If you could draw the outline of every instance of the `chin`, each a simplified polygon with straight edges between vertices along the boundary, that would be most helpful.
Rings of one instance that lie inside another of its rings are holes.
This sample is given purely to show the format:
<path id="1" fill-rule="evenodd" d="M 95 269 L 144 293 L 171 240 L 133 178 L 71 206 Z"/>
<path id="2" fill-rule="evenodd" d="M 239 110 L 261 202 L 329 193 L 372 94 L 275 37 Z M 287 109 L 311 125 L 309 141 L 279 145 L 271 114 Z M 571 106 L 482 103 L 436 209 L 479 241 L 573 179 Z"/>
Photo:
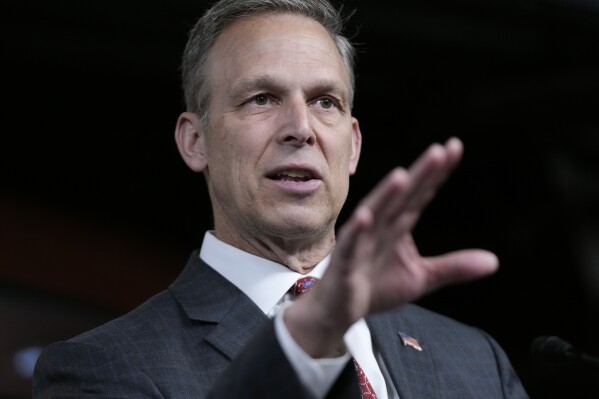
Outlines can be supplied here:
<path id="1" fill-rule="evenodd" d="M 312 214 L 312 218 L 307 217 L 299 218 L 283 218 L 270 225 L 270 230 L 274 233 L 273 235 L 283 238 L 294 238 L 317 237 L 324 235 L 333 230 L 330 226 L 334 226 L 334 221 L 319 219 L 314 218 Z"/>

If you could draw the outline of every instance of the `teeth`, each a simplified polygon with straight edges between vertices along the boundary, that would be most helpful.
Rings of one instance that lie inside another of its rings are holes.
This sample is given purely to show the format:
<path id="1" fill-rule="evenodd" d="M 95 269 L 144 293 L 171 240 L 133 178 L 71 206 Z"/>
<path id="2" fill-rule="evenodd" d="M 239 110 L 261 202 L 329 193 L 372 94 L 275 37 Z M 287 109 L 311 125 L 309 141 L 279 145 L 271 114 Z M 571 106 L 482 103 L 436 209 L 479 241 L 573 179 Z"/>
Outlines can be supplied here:
<path id="1" fill-rule="evenodd" d="M 293 170 L 289 170 L 277 174 L 277 178 L 281 178 L 286 177 L 307 179 L 311 178 L 311 174 L 310 173 L 306 171 Z"/>

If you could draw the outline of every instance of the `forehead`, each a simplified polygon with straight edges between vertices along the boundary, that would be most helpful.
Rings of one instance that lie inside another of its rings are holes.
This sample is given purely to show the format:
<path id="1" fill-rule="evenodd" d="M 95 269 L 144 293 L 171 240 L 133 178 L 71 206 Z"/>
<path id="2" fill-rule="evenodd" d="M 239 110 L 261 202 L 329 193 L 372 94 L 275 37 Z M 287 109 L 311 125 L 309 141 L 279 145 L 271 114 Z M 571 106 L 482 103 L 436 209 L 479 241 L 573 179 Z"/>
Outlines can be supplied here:
<path id="1" fill-rule="evenodd" d="M 287 13 L 266 13 L 242 19 L 233 23 L 222 32 L 210 51 L 208 61 L 208 79 L 214 83 L 222 84 L 224 79 L 229 84 L 236 79 L 254 74 L 285 74 L 300 78 L 297 74 L 317 80 L 340 80 L 347 89 L 349 85 L 349 78 L 340 54 L 328 31 L 318 22 L 302 15 Z"/>

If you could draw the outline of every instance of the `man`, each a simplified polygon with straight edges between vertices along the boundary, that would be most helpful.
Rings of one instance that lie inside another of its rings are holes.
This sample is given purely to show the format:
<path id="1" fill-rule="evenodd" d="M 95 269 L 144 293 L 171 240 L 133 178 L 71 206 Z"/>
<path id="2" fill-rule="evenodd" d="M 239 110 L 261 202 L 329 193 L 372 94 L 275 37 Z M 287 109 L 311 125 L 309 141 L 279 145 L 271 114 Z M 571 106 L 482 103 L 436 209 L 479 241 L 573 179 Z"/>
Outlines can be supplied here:
<path id="1" fill-rule="evenodd" d="M 359 122 L 351 114 L 354 87 L 352 46 L 341 34 L 341 18 L 331 5 L 321 0 L 223 0 L 212 7 L 192 30 L 183 59 L 183 80 L 188 110 L 178 118 L 175 137 L 182 158 L 192 170 L 203 173 L 210 192 L 215 228 L 206 234 L 200 251 L 193 253 L 184 271 L 171 287 L 123 317 L 73 339 L 47 347 L 37 363 L 33 397 L 304 398 L 526 398 L 526 394 L 503 351 L 487 334 L 407 303 L 441 286 L 490 274 L 497 268 L 497 257 L 484 250 L 464 250 L 433 258 L 420 257 L 410 234 L 422 211 L 462 156 L 462 146 L 458 139 L 431 146 L 408 170 L 396 168 L 360 204 L 336 237 L 335 224 L 347 195 L 350 177 L 357 168 L 361 147 Z M 319 278 L 315 288 L 290 304 L 288 291 L 296 280 L 307 275 Z"/>

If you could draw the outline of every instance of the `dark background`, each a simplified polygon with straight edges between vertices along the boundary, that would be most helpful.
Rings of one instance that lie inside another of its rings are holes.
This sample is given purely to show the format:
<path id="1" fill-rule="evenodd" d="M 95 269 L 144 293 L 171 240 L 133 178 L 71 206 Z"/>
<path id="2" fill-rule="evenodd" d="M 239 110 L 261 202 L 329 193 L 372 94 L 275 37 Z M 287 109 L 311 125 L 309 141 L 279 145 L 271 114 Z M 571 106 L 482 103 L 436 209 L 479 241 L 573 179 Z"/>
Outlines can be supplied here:
<path id="1" fill-rule="evenodd" d="M 465 159 L 423 217 L 414 235 L 423 254 L 432 255 L 463 247 L 484 247 L 497 253 L 503 266 L 492 278 L 441 290 L 421 300 L 423 305 L 489 331 L 503 345 L 532 398 L 586 398 L 599 396 L 598 371 L 578 365 L 541 364 L 530 357 L 529 344 L 538 335 L 559 335 L 590 354 L 599 355 L 599 138 L 599 0 L 501 0 L 345 2 L 346 11 L 357 7 L 348 31 L 359 49 L 355 114 L 360 120 L 364 138 L 363 157 L 341 220 L 394 165 L 409 165 L 428 144 L 456 135 L 465 142 Z M 26 347 L 34 351 L 52 341 L 64 339 L 129 310 L 170 283 L 211 224 L 211 213 L 202 177 L 189 171 L 179 157 L 173 139 L 176 118 L 183 108 L 178 65 L 188 29 L 208 3 L 200 1 L 65 1 L 4 0 L 0 10 L 1 113 L 0 170 L 0 398 L 28 398 L 30 385 L 26 370 L 17 373 L 15 365 Z"/>

